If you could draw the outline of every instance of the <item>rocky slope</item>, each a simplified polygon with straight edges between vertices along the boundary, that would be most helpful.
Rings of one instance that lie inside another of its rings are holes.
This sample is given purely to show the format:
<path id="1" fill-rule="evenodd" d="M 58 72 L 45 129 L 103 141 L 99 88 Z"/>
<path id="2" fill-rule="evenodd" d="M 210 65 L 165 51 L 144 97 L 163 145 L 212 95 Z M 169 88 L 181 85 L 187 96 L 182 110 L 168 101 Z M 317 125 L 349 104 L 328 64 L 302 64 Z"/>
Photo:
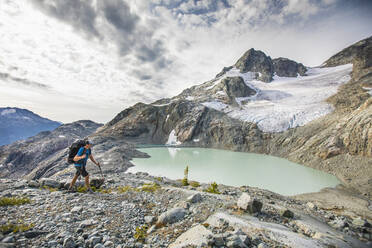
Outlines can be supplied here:
<path id="1" fill-rule="evenodd" d="M 56 128 L 61 125 L 61 123 L 44 118 L 30 111 L 25 109 L 13 108 L 8 107 L 6 108 L 0 108 L 0 146 L 3 145 L 9 144 L 17 140 L 21 140 L 33 136 L 42 131 L 47 131 L 52 130 Z"/>
<path id="2" fill-rule="evenodd" d="M 368 219 L 372 217 L 370 212 L 363 217 L 356 215 L 343 215 L 336 209 L 323 207 L 313 203 L 282 196 L 265 190 L 247 187 L 238 188 L 218 185 L 216 191 L 220 194 L 204 192 L 211 186 L 206 184 L 190 186 L 182 186 L 181 182 L 163 178 L 155 178 L 144 173 L 123 173 L 119 175 L 112 173 L 106 174 L 106 184 L 94 194 L 78 193 L 68 193 L 64 188 L 72 177 L 72 172 L 65 172 L 52 179 L 42 179 L 38 181 L 21 181 L 1 179 L 0 190 L 0 203 L 7 199 L 23 199 L 26 204 L 13 206 L 4 204 L 0 207 L 0 247 L 92 247 L 96 248 L 107 247 L 240 247 L 347 247 L 370 247 L 372 227 Z M 9 232 L 17 227 L 22 228 L 23 232 Z M 362 201 L 354 204 L 363 205 Z"/>

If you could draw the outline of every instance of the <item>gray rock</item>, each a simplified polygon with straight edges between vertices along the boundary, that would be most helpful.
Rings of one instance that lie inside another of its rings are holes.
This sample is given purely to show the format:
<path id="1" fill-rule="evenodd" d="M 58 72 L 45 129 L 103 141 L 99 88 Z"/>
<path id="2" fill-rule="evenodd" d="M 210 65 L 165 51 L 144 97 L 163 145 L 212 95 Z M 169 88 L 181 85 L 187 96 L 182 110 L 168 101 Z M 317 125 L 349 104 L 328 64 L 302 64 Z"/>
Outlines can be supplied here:
<path id="1" fill-rule="evenodd" d="M 95 245 L 94 248 L 103 248 L 107 247 L 103 245 L 98 243 L 98 244 Z"/>
<path id="2" fill-rule="evenodd" d="M 259 201 L 258 200 L 250 197 L 247 193 L 243 193 L 238 200 L 237 205 L 240 209 L 242 209 L 251 213 L 256 213 L 261 211 L 263 203 Z"/>
<path id="3" fill-rule="evenodd" d="M 169 245 L 169 248 L 193 247 L 206 247 L 208 243 L 208 238 L 212 233 L 211 231 L 206 228 L 202 225 L 196 225 L 184 233 L 179 236 L 173 243 Z"/>
<path id="4" fill-rule="evenodd" d="M 29 180 L 27 183 L 28 186 L 31 187 L 36 188 L 40 187 L 40 183 L 36 181 L 32 180 Z"/>
<path id="5" fill-rule="evenodd" d="M 294 214 L 291 210 L 287 209 L 280 209 L 280 215 L 283 217 L 289 218 L 293 218 L 294 216 Z"/>
<path id="6" fill-rule="evenodd" d="M 365 220 L 359 217 L 354 219 L 353 218 L 352 224 L 356 226 L 362 227 L 364 226 L 368 226 L 369 223 Z"/>
<path id="7" fill-rule="evenodd" d="M 171 224 L 179 221 L 183 219 L 185 216 L 187 212 L 186 211 L 184 208 L 174 208 L 160 215 L 157 222 L 157 225 L 162 225 Z"/>
<path id="8" fill-rule="evenodd" d="M 63 242 L 63 248 L 75 248 L 75 244 L 76 245 L 72 236 L 68 236 L 70 237 L 66 237 Z"/>
<path id="9" fill-rule="evenodd" d="M 200 193 L 195 193 L 197 194 L 194 194 L 188 197 L 187 200 L 188 202 L 195 203 L 200 202 L 202 199 L 202 197 Z"/>
<path id="10" fill-rule="evenodd" d="M 38 237 L 38 236 L 47 234 L 48 232 L 43 231 L 39 231 L 35 230 L 36 231 L 28 231 L 23 233 L 24 236 L 29 239 Z"/>
<path id="11" fill-rule="evenodd" d="M 268 248 L 268 247 L 265 243 L 261 243 L 256 247 L 259 248 Z"/>
<path id="12" fill-rule="evenodd" d="M 153 224 L 156 220 L 156 217 L 154 216 L 146 216 L 144 217 L 145 223 L 149 224 Z"/>
<path id="13" fill-rule="evenodd" d="M 83 228 L 88 227 L 94 225 L 98 223 L 97 221 L 92 219 L 87 219 L 89 220 L 85 220 L 80 223 L 79 228 Z"/>
<path id="14" fill-rule="evenodd" d="M 104 243 L 104 247 L 105 247 L 109 248 L 114 247 L 114 243 L 111 241 L 107 241 Z"/>
<path id="15" fill-rule="evenodd" d="M 54 240 L 48 242 L 48 247 L 53 248 L 58 246 L 58 242 Z"/>
<path id="16" fill-rule="evenodd" d="M 41 186 L 45 186 L 55 188 L 60 188 L 61 185 L 60 182 L 57 181 L 52 179 L 47 178 L 44 178 L 40 179 L 40 182 Z"/>
<path id="17" fill-rule="evenodd" d="M 245 241 L 245 236 L 241 235 L 233 235 L 227 238 L 226 246 L 229 248 L 243 248 L 247 247 L 247 246 L 241 238 L 240 236 L 242 236 L 244 239 Z"/>
<path id="18" fill-rule="evenodd" d="M 89 238 L 88 243 L 89 243 L 91 247 L 95 247 L 95 245 L 99 244 L 101 242 L 102 238 L 97 236 L 93 236 Z"/>
<path id="19" fill-rule="evenodd" d="M 334 220 L 328 223 L 333 227 L 338 228 L 342 228 L 341 229 L 348 226 L 348 225 L 345 221 L 340 219 L 335 219 L 337 220 Z"/>
<path id="20" fill-rule="evenodd" d="M 81 213 L 81 212 L 83 209 L 83 207 L 81 206 L 76 206 L 72 208 L 70 212 L 73 213 Z"/>
<path id="21" fill-rule="evenodd" d="M 307 202 L 306 205 L 309 209 L 316 209 L 316 208 L 315 204 L 311 202 Z"/>
<path id="22" fill-rule="evenodd" d="M 5 237 L 2 241 L 4 243 L 14 243 L 15 241 L 15 237 L 13 236 L 7 236 L 9 237 Z"/>

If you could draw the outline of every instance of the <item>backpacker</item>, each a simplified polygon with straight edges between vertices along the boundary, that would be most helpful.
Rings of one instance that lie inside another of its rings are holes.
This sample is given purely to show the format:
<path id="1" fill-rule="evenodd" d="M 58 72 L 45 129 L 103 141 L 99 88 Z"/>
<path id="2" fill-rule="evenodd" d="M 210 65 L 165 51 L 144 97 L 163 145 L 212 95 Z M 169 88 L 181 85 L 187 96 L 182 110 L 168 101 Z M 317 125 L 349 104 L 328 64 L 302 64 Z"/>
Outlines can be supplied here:
<path id="1" fill-rule="evenodd" d="M 67 160 L 69 164 L 76 163 L 73 159 L 77 154 L 80 148 L 85 146 L 86 142 L 85 140 L 76 140 L 69 148 L 69 152 Z"/>

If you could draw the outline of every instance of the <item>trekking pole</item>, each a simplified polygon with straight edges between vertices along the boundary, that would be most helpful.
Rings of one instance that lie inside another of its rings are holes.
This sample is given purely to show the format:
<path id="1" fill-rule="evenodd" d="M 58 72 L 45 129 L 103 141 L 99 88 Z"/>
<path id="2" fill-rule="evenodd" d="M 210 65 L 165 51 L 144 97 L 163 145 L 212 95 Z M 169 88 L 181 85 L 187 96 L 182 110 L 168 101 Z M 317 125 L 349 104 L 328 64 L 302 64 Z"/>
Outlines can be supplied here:
<path id="1" fill-rule="evenodd" d="M 103 173 L 101 169 L 101 167 L 102 166 L 98 165 L 102 178 L 104 179 L 104 177 Z"/>

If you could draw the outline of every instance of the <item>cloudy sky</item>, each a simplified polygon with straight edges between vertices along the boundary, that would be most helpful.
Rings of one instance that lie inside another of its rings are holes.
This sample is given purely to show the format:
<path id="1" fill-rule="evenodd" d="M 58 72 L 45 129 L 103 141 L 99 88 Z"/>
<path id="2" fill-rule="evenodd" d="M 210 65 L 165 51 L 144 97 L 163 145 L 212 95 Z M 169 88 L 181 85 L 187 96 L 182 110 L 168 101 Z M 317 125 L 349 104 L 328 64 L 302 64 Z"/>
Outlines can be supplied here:
<path id="1" fill-rule="evenodd" d="M 225 66 L 232 65 L 247 50 L 252 47 L 263 51 L 272 57 L 286 57 L 310 66 L 317 66 L 333 54 L 357 41 L 372 35 L 372 1 L 365 0 L 183 0 L 23 0 L 0 0 L 0 107 L 8 106 L 26 108 L 51 119 L 66 122 L 82 119 L 89 119 L 103 123 L 112 119 L 118 112 L 139 101 L 149 103 L 160 98 L 173 96 L 188 87 L 211 79 Z"/>

